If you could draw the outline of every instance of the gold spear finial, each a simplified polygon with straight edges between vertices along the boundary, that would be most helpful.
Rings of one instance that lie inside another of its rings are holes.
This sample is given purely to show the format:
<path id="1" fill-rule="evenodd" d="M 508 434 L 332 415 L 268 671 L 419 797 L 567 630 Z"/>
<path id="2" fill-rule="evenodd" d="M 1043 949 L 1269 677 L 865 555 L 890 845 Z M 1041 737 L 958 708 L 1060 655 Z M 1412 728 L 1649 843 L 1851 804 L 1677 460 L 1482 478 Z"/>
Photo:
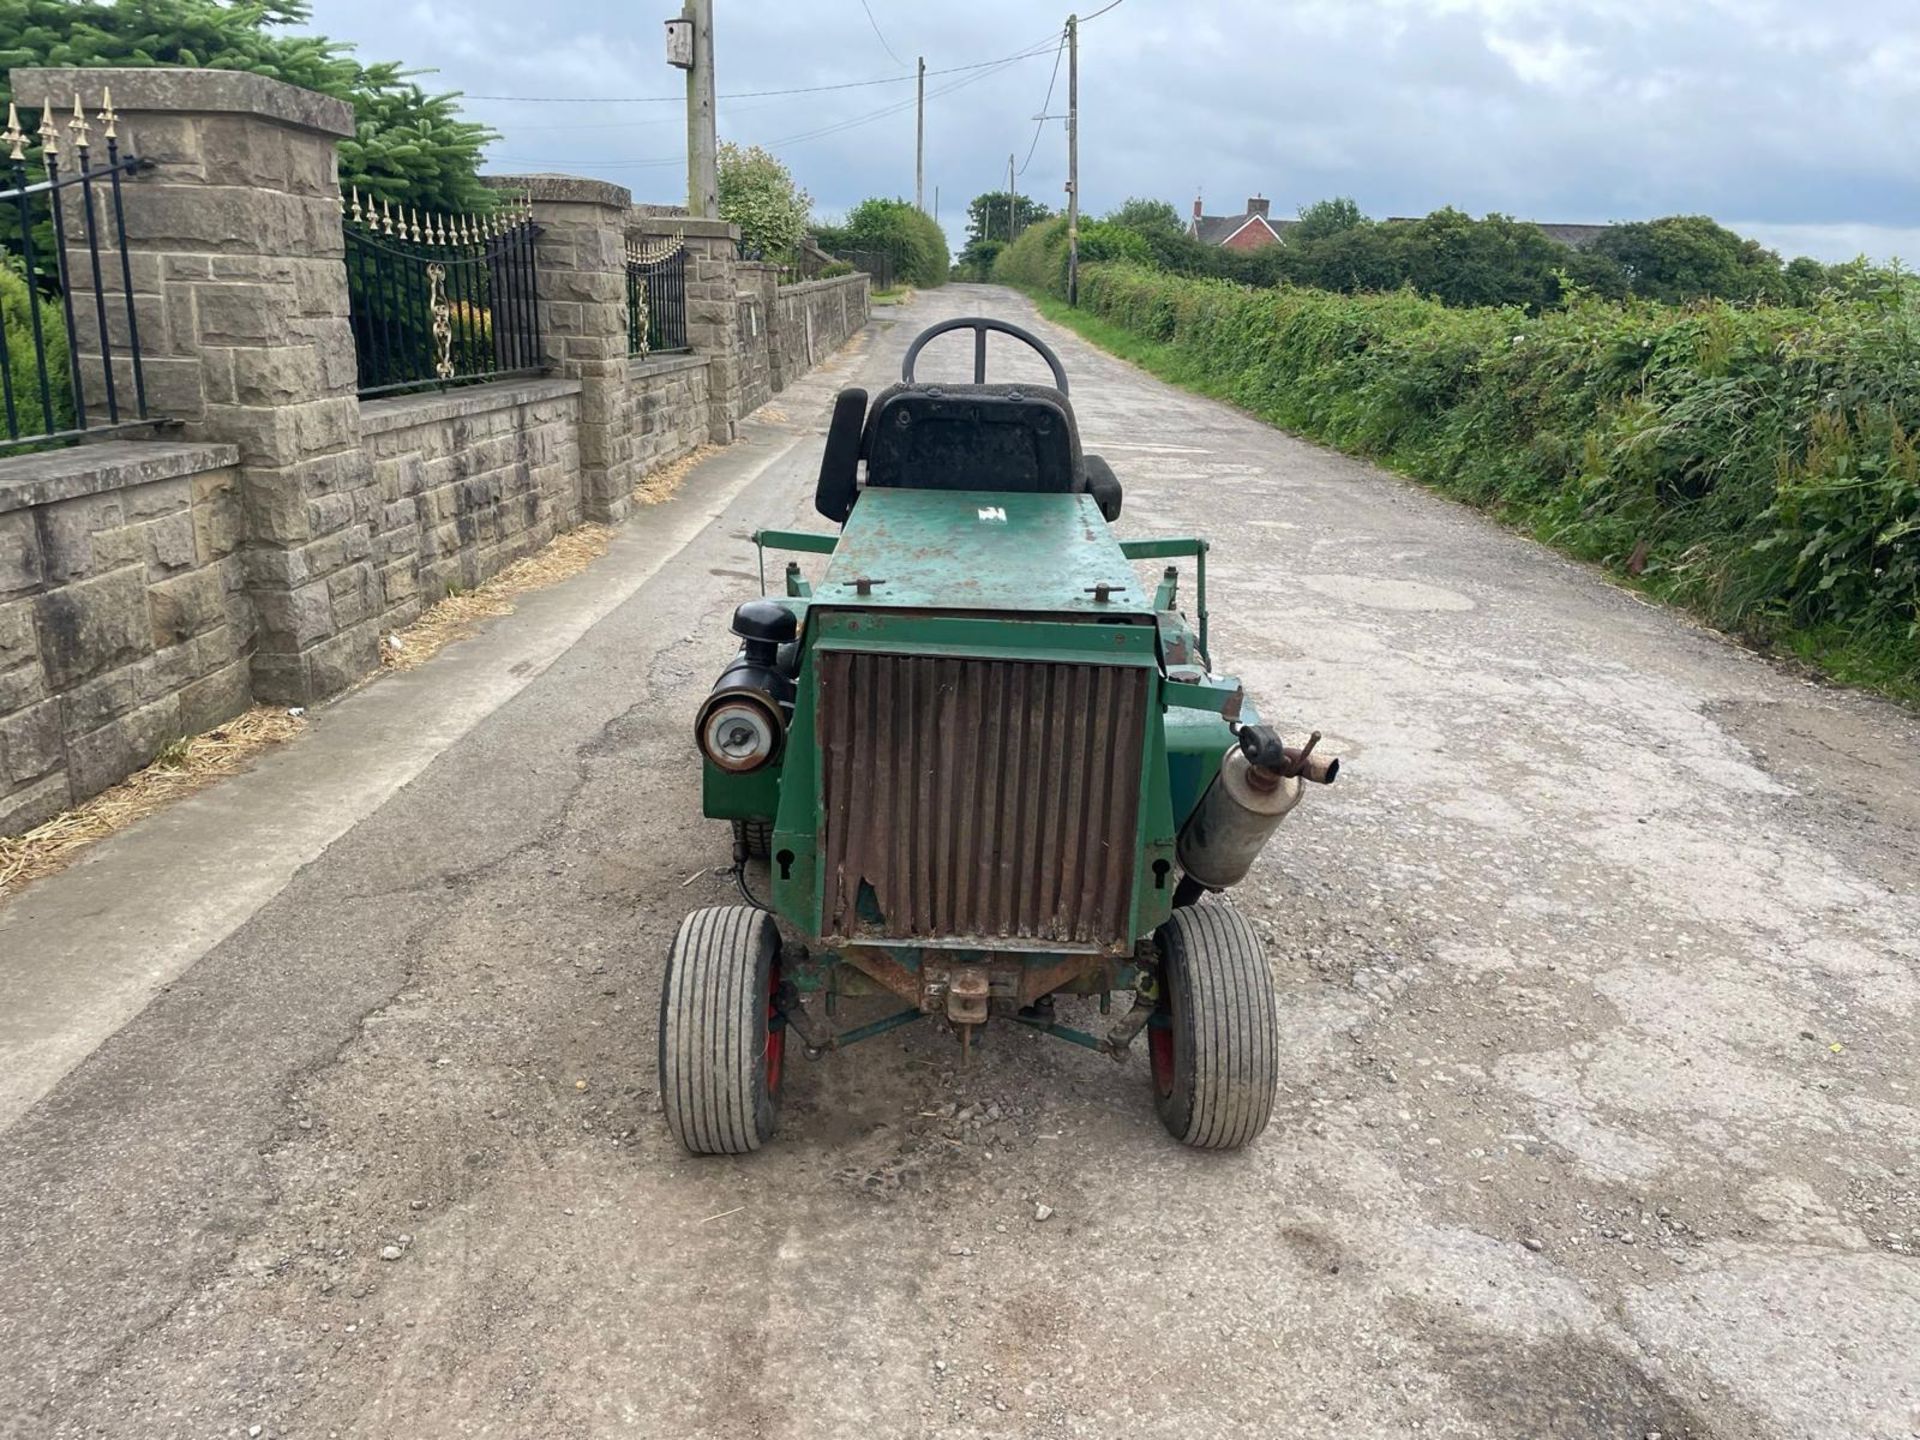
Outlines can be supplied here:
<path id="1" fill-rule="evenodd" d="M 363 219 L 360 195 L 357 185 L 351 186 L 352 203 L 349 213 L 353 222 L 357 224 L 361 224 Z"/>
<path id="2" fill-rule="evenodd" d="M 67 126 L 74 137 L 75 148 L 84 151 L 89 148 L 89 126 L 77 92 L 73 99 L 72 117 Z"/>
<path id="3" fill-rule="evenodd" d="M 43 158 L 49 162 L 54 160 L 58 152 L 58 127 L 53 118 L 53 111 L 49 97 L 42 105 L 42 122 L 37 132 L 42 142 Z"/>
<path id="4" fill-rule="evenodd" d="M 104 138 L 110 141 L 117 140 L 117 124 L 118 116 L 112 107 L 110 87 L 103 87 L 102 106 L 96 117 L 104 126 Z"/>
<path id="5" fill-rule="evenodd" d="M 382 230 L 384 234 L 391 236 L 394 232 L 394 225 L 391 207 L 387 198 L 382 197 Z"/>
<path id="6" fill-rule="evenodd" d="M 10 101 L 8 105 L 7 124 L 5 130 L 0 133 L 0 143 L 5 143 L 11 147 L 10 161 L 17 163 L 24 162 L 27 136 L 21 129 L 16 105 Z"/>

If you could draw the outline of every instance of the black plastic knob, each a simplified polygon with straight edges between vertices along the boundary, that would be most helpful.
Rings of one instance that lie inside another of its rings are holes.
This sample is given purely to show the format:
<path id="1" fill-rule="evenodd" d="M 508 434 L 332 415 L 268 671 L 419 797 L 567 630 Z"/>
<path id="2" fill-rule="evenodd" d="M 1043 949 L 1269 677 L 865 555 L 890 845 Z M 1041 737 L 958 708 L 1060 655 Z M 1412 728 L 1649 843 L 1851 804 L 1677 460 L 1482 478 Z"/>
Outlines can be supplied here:
<path id="1" fill-rule="evenodd" d="M 744 640 L 770 642 L 775 645 L 792 641 L 797 635 L 798 622 L 792 611 L 775 600 L 762 598 L 744 602 L 735 610 L 732 632 Z"/>

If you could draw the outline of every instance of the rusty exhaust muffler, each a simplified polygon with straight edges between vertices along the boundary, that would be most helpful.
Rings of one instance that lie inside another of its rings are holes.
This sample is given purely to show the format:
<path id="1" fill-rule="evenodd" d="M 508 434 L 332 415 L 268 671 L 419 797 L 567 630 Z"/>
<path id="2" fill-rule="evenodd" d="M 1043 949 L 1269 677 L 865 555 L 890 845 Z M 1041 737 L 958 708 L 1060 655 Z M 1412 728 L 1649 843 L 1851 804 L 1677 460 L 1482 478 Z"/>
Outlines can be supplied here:
<path id="1" fill-rule="evenodd" d="M 1299 802 L 1306 782 L 1330 784 L 1338 777 L 1339 761 L 1313 753 L 1321 737 L 1316 730 L 1302 747 L 1286 747 L 1268 726 L 1250 726 L 1241 728 L 1236 745 L 1225 752 L 1217 775 L 1194 809 L 1178 837 L 1176 855 L 1187 880 L 1207 890 L 1222 890 L 1242 881 L 1278 825 Z"/>

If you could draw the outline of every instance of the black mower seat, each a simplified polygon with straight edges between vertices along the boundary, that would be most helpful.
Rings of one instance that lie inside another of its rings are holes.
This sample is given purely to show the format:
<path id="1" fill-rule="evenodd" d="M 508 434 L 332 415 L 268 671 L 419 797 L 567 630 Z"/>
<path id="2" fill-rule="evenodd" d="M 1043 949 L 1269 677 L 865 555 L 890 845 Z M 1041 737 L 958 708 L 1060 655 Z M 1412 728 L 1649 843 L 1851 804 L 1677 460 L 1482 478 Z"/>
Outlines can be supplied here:
<path id="1" fill-rule="evenodd" d="M 1021 493 L 1080 493 L 1087 487 L 1074 412 L 1065 394 L 1050 386 L 1026 384 L 895 384 L 877 395 L 867 416 L 861 447 L 868 486 L 938 490 L 988 490 Z"/>

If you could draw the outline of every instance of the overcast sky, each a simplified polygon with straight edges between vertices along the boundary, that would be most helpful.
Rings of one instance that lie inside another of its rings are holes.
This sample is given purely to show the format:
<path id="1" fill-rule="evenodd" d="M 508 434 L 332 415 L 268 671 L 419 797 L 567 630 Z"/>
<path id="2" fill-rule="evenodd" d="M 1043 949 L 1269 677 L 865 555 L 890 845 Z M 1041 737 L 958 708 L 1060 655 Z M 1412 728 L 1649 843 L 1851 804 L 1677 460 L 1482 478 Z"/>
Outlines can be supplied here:
<path id="1" fill-rule="evenodd" d="M 1270 196 L 1276 216 L 1327 195 L 1350 194 L 1373 216 L 1422 214 L 1441 205 L 1580 223 L 1703 211 L 1790 254 L 1920 256 L 1920 0 L 1127 0 L 1081 28 L 1081 160 L 1084 208 L 1097 215 L 1133 194 L 1169 200 L 1185 215 L 1199 192 L 1211 213 L 1238 213 L 1252 193 Z M 489 169 L 566 171 L 618 181 L 640 200 L 684 202 L 682 74 L 664 64 L 661 22 L 678 8 L 662 0 L 315 0 L 313 29 L 357 44 L 363 57 L 437 68 L 427 85 L 468 92 L 467 113 L 501 131 Z M 916 55 L 928 62 L 926 185 L 957 248 L 969 197 L 1004 186 L 1009 152 L 1027 164 L 1019 187 L 1058 209 L 1066 170 L 1064 125 L 1035 121 L 1048 88 L 1064 6 L 1036 0 L 866 0 L 811 0 L 715 0 L 720 94 L 909 78 Z M 774 149 L 828 217 L 871 194 L 913 195 L 913 84 L 910 79 L 812 93 L 722 100 L 720 136 Z M 1065 111 L 1064 64 L 1048 110 Z M 612 103 L 613 98 L 664 97 L 668 103 Z"/>

